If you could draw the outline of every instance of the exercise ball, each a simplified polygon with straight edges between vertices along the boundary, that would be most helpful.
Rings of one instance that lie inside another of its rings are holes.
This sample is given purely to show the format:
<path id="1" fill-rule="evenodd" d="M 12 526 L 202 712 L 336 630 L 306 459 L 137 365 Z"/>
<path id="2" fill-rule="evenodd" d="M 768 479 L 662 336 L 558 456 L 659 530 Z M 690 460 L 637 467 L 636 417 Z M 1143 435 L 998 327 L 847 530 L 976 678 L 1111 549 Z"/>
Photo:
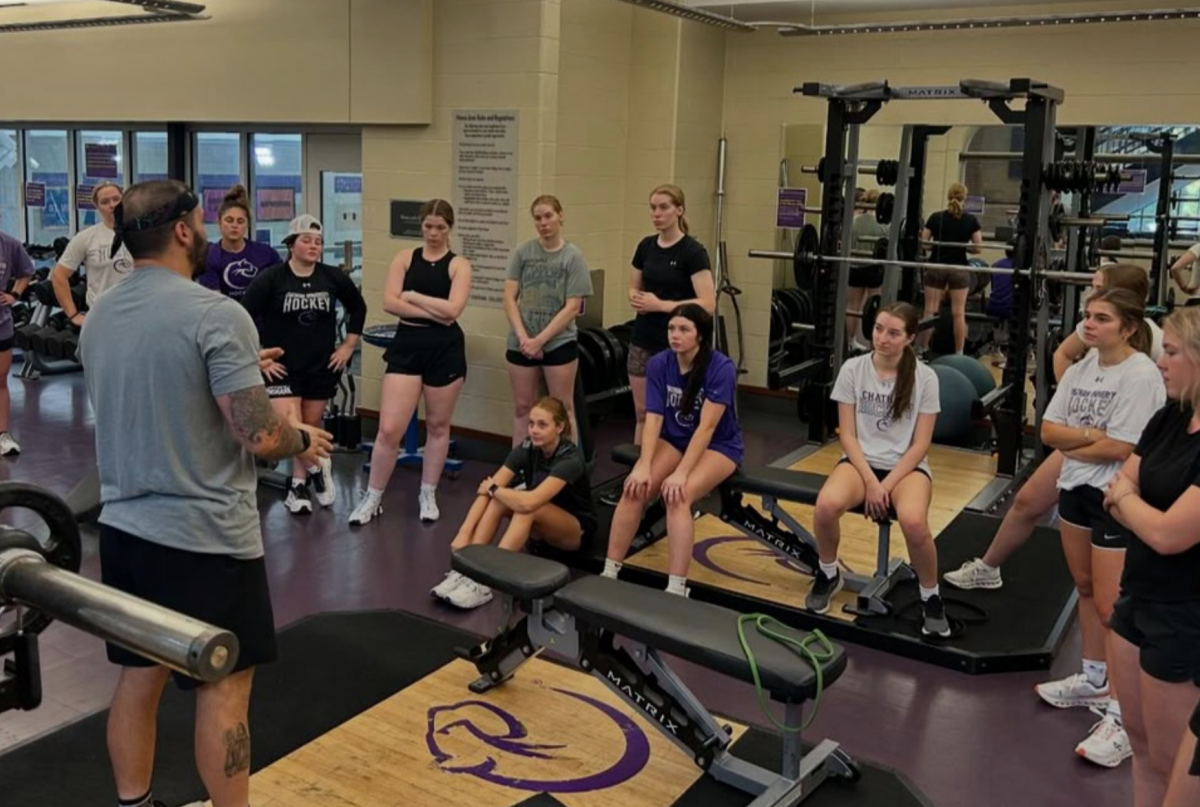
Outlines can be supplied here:
<path id="1" fill-rule="evenodd" d="M 994 378 L 987 368 L 976 359 L 970 356 L 958 354 L 951 354 L 942 356 L 934 360 L 931 365 L 954 367 L 971 381 L 976 391 L 978 398 L 982 398 L 995 389 L 996 385 Z"/>
<path id="2" fill-rule="evenodd" d="M 940 409 L 935 425 L 933 439 L 935 443 L 950 445 L 963 445 L 968 441 L 972 427 L 972 403 L 979 398 L 974 385 L 963 373 L 951 366 L 941 364 L 931 366 L 939 379 Z"/>

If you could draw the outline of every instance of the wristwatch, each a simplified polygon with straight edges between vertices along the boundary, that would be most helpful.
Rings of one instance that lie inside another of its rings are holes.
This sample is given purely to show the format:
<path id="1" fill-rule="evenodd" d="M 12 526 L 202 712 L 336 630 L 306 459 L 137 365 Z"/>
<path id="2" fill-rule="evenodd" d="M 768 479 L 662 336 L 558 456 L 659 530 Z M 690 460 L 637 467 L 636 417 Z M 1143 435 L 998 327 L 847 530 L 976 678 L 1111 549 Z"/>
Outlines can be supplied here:
<path id="1" fill-rule="evenodd" d="M 311 446 L 311 436 L 309 432 L 303 429 L 298 429 L 301 438 L 302 446 L 301 454 L 307 452 Z"/>

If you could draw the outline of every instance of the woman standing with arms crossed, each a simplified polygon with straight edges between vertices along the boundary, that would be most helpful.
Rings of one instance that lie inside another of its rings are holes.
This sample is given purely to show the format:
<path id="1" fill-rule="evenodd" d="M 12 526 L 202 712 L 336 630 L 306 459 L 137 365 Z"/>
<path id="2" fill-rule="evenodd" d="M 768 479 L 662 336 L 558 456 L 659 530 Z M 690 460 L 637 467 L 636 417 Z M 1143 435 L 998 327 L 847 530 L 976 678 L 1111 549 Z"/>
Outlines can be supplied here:
<path id="1" fill-rule="evenodd" d="M 260 272 L 279 263 L 279 253 L 268 244 L 246 240 L 251 224 L 250 204 L 245 187 L 237 185 L 226 194 L 218 212 L 218 220 L 221 238 L 209 246 L 205 272 L 198 280 L 200 284 L 240 302 Z"/>
<path id="2" fill-rule="evenodd" d="M 514 405 L 513 446 L 526 439 L 530 411 L 539 394 L 539 378 L 544 374 L 549 394 L 565 404 L 570 424 L 569 434 L 578 434 L 574 404 L 575 379 L 578 365 L 577 330 L 575 320 L 580 311 L 581 301 L 593 293 L 589 270 L 581 250 L 562 238 L 562 206 L 555 196 L 543 195 L 534 200 L 530 208 L 539 237 L 519 246 L 511 258 L 504 289 L 504 308 L 511 326 L 506 355 Z"/>
<path id="3" fill-rule="evenodd" d="M 450 251 L 450 237 L 455 218 L 450 202 L 434 198 L 420 209 L 423 247 L 402 250 L 393 260 L 384 289 L 384 310 L 400 318 L 393 342 L 384 355 L 387 366 L 381 393 L 379 427 L 372 454 L 368 488 L 349 518 L 350 525 L 365 525 L 382 512 L 381 499 L 395 467 L 399 445 L 423 394 L 425 401 L 426 434 L 419 501 L 419 516 L 422 521 L 436 521 L 440 515 L 436 501 L 436 488 L 448 456 L 451 418 L 467 372 L 464 334 L 457 322 L 469 300 L 472 268 L 470 262 Z"/>
<path id="4" fill-rule="evenodd" d="M 1135 807 L 1195 805 L 1200 788 L 1200 759 L 1195 759 L 1195 738 L 1188 730 L 1200 732 L 1200 674 L 1200 529 L 1200 418 L 1200 308 L 1188 307 L 1175 311 L 1165 320 L 1164 353 L 1158 364 L 1170 401 L 1151 418 L 1130 456 L 1108 486 L 1104 501 L 1109 514 L 1130 531 L 1127 556 L 1111 621 L 1110 668 L 1133 754 Z"/>

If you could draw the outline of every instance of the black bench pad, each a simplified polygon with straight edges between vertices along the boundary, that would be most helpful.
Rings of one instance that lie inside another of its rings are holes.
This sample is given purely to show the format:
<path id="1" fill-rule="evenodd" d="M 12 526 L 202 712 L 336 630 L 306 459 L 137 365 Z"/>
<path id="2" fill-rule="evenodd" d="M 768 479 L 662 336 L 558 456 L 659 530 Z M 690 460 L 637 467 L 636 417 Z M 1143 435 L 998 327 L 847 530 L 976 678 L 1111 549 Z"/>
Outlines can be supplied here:
<path id="1" fill-rule="evenodd" d="M 573 616 L 581 623 L 624 637 L 701 666 L 747 682 L 754 681 L 737 635 L 738 613 L 712 604 L 699 602 L 661 591 L 600 577 L 588 577 L 573 582 L 555 594 L 555 608 Z M 813 698 L 816 691 L 816 675 L 806 661 L 781 645 L 761 635 L 753 624 L 746 623 L 745 633 L 756 660 L 763 686 L 779 700 L 799 701 Z M 826 665 L 824 683 L 829 686 L 846 668 L 845 650 L 834 644 L 834 658 Z M 773 628 L 798 639 L 806 637 L 806 633 L 774 623 Z"/>
<path id="2" fill-rule="evenodd" d="M 456 551 L 452 554 L 451 565 L 453 569 L 478 582 L 513 596 L 520 600 L 531 600 L 545 598 L 556 592 L 570 582 L 570 575 L 567 567 L 557 562 L 517 552 L 508 551 L 492 545 L 472 545 Z"/>

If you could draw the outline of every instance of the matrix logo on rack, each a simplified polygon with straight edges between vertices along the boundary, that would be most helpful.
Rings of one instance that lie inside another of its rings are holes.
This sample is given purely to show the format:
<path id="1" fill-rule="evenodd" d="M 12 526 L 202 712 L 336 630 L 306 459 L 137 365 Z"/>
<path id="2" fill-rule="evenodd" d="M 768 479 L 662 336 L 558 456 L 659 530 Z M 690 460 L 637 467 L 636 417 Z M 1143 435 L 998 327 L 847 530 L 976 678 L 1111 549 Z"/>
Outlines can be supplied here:
<path id="1" fill-rule="evenodd" d="M 550 793 L 582 793 L 616 787 L 636 777 L 650 761 L 650 743 L 643 731 L 627 715 L 607 704 L 584 695 L 557 688 L 545 688 L 546 698 L 553 693 L 590 707 L 586 715 L 568 726 L 553 724 L 554 708 L 539 709 L 534 718 L 534 733 L 516 716 L 483 700 L 467 700 L 449 705 L 431 707 L 427 713 L 426 745 L 440 770 L 447 773 L 472 776 L 488 783 L 517 790 Z M 570 753 L 568 744 L 587 720 L 589 737 L 602 732 L 613 735 L 612 753 Z M 539 736 L 538 731 L 560 729 L 559 736 Z M 562 778 L 548 778 L 557 770 L 562 772 Z M 534 772 L 543 779 L 530 778 Z"/>
<path id="2" fill-rule="evenodd" d="M 797 574 L 805 574 L 800 566 L 782 557 L 756 539 L 743 536 L 729 536 L 704 539 L 695 541 L 693 548 L 693 559 L 702 566 L 725 577 L 744 582 L 760 585 L 771 585 L 765 581 L 745 576 L 729 569 L 726 564 L 735 565 L 745 564 L 748 560 L 753 563 L 761 563 L 767 560 L 772 560 L 781 567 Z"/>

